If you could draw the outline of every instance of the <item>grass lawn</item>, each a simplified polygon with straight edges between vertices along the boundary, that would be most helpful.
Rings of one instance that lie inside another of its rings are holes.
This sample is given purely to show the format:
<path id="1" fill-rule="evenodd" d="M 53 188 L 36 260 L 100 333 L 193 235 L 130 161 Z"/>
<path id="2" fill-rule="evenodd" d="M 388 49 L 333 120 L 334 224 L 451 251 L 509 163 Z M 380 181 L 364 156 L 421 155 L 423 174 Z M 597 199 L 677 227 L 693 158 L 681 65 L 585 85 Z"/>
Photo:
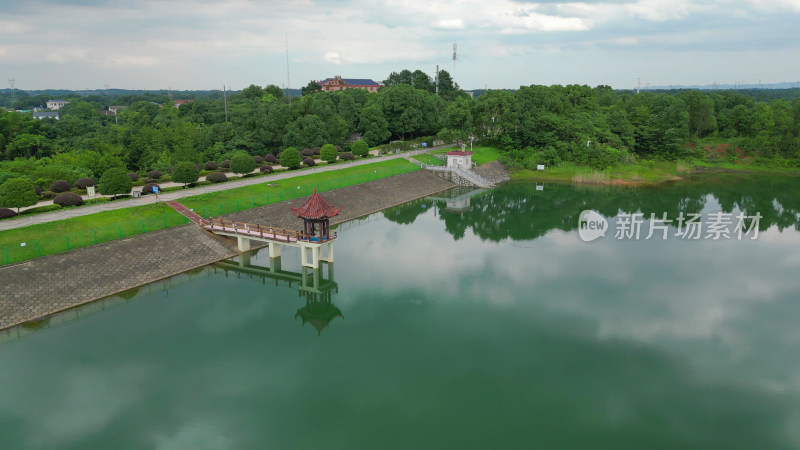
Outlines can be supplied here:
<path id="1" fill-rule="evenodd" d="M 427 154 L 422 154 L 411 157 L 425 164 L 432 165 L 444 165 L 446 161 L 443 161 L 431 155 Z"/>
<path id="2" fill-rule="evenodd" d="M 187 223 L 186 219 L 163 203 L 152 204 L 102 212 L 68 219 L 9 230 L 0 231 L 0 265 L 16 262 L 86 246 Z M 312 193 L 315 188 L 322 192 L 417 170 L 420 168 L 402 158 L 333 171 L 312 174 L 271 182 L 267 176 L 263 183 L 183 198 L 180 202 L 206 217 L 217 216 L 304 196 Z M 24 248 L 19 244 L 26 242 Z"/>

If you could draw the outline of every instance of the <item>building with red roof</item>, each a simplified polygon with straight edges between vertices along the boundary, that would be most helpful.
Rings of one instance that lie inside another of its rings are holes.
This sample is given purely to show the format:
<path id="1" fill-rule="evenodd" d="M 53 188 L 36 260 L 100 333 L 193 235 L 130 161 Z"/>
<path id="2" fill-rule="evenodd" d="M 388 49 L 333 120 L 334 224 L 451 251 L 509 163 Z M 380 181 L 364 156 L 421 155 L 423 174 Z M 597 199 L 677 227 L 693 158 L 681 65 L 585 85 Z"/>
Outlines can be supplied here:
<path id="1" fill-rule="evenodd" d="M 313 193 L 301 207 L 290 207 L 293 214 L 300 218 L 304 221 L 303 233 L 308 239 L 313 240 L 321 241 L 330 239 L 329 218 L 333 217 L 339 214 L 342 208 L 336 208 L 328 203 L 315 189 Z M 319 225 L 319 235 L 317 235 L 317 225 Z"/>
<path id="2" fill-rule="evenodd" d="M 382 86 L 371 79 L 345 79 L 340 76 L 336 76 L 333 78 L 328 78 L 319 82 L 322 91 L 337 91 L 354 88 L 366 90 L 370 92 L 376 92 Z"/>

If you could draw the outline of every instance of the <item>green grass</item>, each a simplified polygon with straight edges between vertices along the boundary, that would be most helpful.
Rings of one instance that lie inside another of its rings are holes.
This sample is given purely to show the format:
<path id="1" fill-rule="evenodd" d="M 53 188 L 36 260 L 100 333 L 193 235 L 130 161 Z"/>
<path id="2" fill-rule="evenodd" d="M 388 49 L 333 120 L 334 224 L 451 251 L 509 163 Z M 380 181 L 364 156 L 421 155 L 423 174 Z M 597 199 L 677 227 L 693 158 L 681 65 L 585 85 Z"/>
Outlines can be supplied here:
<path id="1" fill-rule="evenodd" d="M 432 165 L 444 165 L 445 161 L 428 154 L 422 154 L 411 157 L 425 164 Z"/>
<path id="2" fill-rule="evenodd" d="M 0 265 L 7 264 L 87 246 L 183 224 L 189 221 L 162 202 L 145 205 L 104 212 L 4 231 L 0 231 Z M 183 198 L 180 202 L 206 217 L 218 216 L 308 195 L 315 189 L 322 192 L 417 170 L 419 167 L 403 159 L 394 159 L 361 166 L 345 168 L 336 171 L 317 173 L 271 182 L 267 179 L 264 183 Z M 24 248 L 19 244 L 26 242 Z"/>

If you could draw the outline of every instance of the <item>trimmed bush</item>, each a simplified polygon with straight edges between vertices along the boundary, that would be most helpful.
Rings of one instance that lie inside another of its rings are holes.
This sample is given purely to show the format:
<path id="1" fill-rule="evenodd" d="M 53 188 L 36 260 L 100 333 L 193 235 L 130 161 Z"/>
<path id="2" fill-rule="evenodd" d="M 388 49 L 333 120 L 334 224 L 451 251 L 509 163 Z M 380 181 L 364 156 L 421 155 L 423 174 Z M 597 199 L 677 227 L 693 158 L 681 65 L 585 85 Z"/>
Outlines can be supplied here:
<path id="1" fill-rule="evenodd" d="M 147 177 L 151 179 L 156 180 L 160 179 L 162 176 L 163 175 L 161 171 L 156 170 L 152 170 L 147 173 Z"/>
<path id="2" fill-rule="evenodd" d="M 305 165 L 309 167 L 313 167 L 316 164 L 314 159 L 312 158 L 306 158 L 301 162 Z"/>
<path id="3" fill-rule="evenodd" d="M 57 194 L 55 192 L 49 191 L 43 191 L 41 195 L 43 199 L 53 199 L 55 198 Z"/>
<path id="4" fill-rule="evenodd" d="M 369 145 L 363 140 L 357 140 L 352 144 L 351 148 L 351 152 L 356 156 L 366 157 L 369 152 Z"/>
<path id="5" fill-rule="evenodd" d="M 306 157 L 313 157 L 315 154 L 312 148 L 305 148 L 300 152 L 301 156 Z"/>
<path id="6" fill-rule="evenodd" d="M 138 174 L 134 172 L 129 172 L 131 173 L 128 173 L 129 178 L 133 181 L 131 182 L 135 182 L 139 180 L 139 176 Z"/>
<path id="7" fill-rule="evenodd" d="M 353 153 L 349 152 L 343 152 L 338 155 L 341 160 L 350 161 L 355 159 L 355 155 Z"/>
<path id="8" fill-rule="evenodd" d="M 336 161 L 338 154 L 337 148 L 331 144 L 327 144 L 322 147 L 320 153 L 320 158 L 328 163 L 332 163 Z"/>
<path id="9" fill-rule="evenodd" d="M 204 168 L 205 170 L 214 171 L 218 169 L 218 165 L 217 162 L 213 161 L 209 161 L 204 164 Z"/>
<path id="10" fill-rule="evenodd" d="M 264 157 L 264 162 L 273 164 L 277 164 L 279 162 L 278 161 L 277 157 L 273 154 L 269 154 Z"/>
<path id="11" fill-rule="evenodd" d="M 0 208 L 0 219 L 14 217 L 18 215 L 16 212 L 10 209 L 6 208 Z"/>
<path id="12" fill-rule="evenodd" d="M 342 147 L 337 145 L 336 148 L 337 152 L 342 152 L 343 150 L 343 148 Z"/>
<path id="13" fill-rule="evenodd" d="M 53 192 L 58 193 L 66 192 L 70 190 L 70 185 L 67 181 L 63 180 L 57 180 L 50 185 L 50 189 L 49 190 Z"/>
<path id="14" fill-rule="evenodd" d="M 233 156 L 230 161 L 230 170 L 237 174 L 248 174 L 252 172 L 256 167 L 255 162 L 252 156 L 245 152 L 240 151 Z"/>
<path id="15" fill-rule="evenodd" d="M 227 181 L 227 177 L 225 173 L 219 172 L 212 172 L 207 175 L 206 176 L 206 180 L 214 183 L 218 183 Z"/>
<path id="16" fill-rule="evenodd" d="M 75 181 L 74 186 L 81 189 L 86 189 L 87 187 L 94 186 L 96 185 L 95 181 L 91 178 L 89 177 L 82 177 Z"/>
<path id="17" fill-rule="evenodd" d="M 33 187 L 36 194 L 41 196 L 42 194 L 42 190 L 39 186 L 34 184 Z"/>
<path id="18" fill-rule="evenodd" d="M 59 205 L 55 204 L 49 204 L 47 205 L 39 206 L 27 209 L 18 214 L 21 215 L 30 215 L 48 212 L 62 209 L 63 207 Z"/>
<path id="19" fill-rule="evenodd" d="M 231 160 L 223 160 L 220 164 L 220 168 L 226 169 L 230 168 Z"/>
<path id="20" fill-rule="evenodd" d="M 267 174 L 273 173 L 273 169 L 271 166 L 267 165 L 263 165 L 259 168 L 260 172 Z"/>
<path id="21" fill-rule="evenodd" d="M 296 169 L 300 167 L 301 159 L 299 153 L 297 149 L 293 147 L 289 147 L 282 152 L 280 159 L 280 163 L 281 165 L 290 169 Z"/>
<path id="22" fill-rule="evenodd" d="M 147 183 L 149 184 L 144 185 L 142 189 L 142 194 L 153 194 L 154 192 L 153 188 L 155 187 L 159 187 L 159 192 L 161 187 L 157 185 L 159 184 L 151 183 Z"/>
<path id="23" fill-rule="evenodd" d="M 314 154 L 316 156 L 320 155 L 321 149 L 322 148 L 318 146 L 313 148 Z"/>
<path id="24" fill-rule="evenodd" d="M 58 195 L 53 201 L 53 203 L 62 206 L 62 207 L 79 206 L 83 205 L 84 201 L 79 195 L 70 192 L 66 192 Z"/>
<path id="25" fill-rule="evenodd" d="M 97 197 L 92 199 L 88 199 L 83 202 L 88 205 L 88 204 L 105 203 L 110 201 L 110 199 L 106 197 Z"/>
<path id="26" fill-rule="evenodd" d="M 253 158 L 256 165 L 260 165 L 264 162 L 264 158 L 258 155 L 253 156 Z"/>

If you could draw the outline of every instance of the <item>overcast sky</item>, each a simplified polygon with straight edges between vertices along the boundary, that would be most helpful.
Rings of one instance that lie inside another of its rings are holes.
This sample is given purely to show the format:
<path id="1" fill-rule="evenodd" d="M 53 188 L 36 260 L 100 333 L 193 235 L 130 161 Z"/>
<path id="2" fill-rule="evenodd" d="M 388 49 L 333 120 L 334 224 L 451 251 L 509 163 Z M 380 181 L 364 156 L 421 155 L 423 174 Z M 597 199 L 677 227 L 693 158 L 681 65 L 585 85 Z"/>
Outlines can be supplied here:
<path id="1" fill-rule="evenodd" d="M 357 1 L 131 0 L 0 0 L 0 73 L 7 88 L 6 78 L 14 78 L 18 89 L 101 89 L 107 84 L 114 88 L 145 89 L 216 89 L 226 85 L 238 90 L 251 84 L 286 86 L 286 39 L 287 35 L 292 88 L 334 75 L 382 80 L 392 71 L 420 69 L 432 75 L 436 65 L 451 72 L 462 88 L 512 88 L 533 84 L 608 84 L 616 88 L 633 88 L 639 79 L 654 86 L 745 82 L 765 84 L 800 80 L 800 0 L 615 0 L 566 3 L 555 0 L 532 2 L 509 0 L 361 0 Z M 458 44 L 458 60 L 454 67 L 452 59 L 453 43 Z"/>

